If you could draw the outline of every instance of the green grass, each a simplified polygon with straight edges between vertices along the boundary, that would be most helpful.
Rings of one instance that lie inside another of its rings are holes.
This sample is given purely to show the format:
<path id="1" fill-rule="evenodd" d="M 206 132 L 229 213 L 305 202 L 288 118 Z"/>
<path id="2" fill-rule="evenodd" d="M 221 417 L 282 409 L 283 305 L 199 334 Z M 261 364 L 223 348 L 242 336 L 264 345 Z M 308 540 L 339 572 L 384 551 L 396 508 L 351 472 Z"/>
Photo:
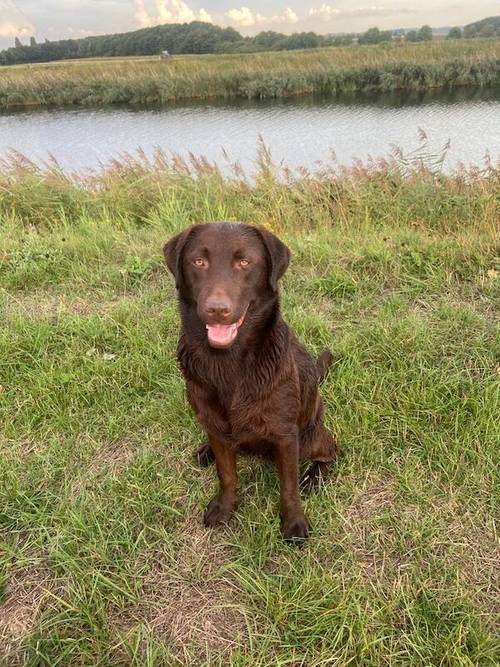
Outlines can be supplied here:
<path id="1" fill-rule="evenodd" d="M 500 656 L 495 625 L 499 602 L 498 547 L 498 259 L 499 175 L 496 169 L 447 177 L 424 170 L 403 171 L 394 160 L 382 168 L 277 179 L 265 153 L 255 183 L 241 177 L 225 178 L 201 162 L 188 173 L 187 164 L 168 165 L 160 153 L 153 164 L 140 159 L 119 163 L 102 175 L 70 179 L 56 169 L 44 173 L 23 160 L 3 165 L 0 174 L 0 583 L 0 663 L 11 665 L 222 665 L 270 667 L 276 665 L 449 666 L 498 665 Z M 287 319 L 313 354 L 328 344 L 337 359 L 323 387 L 328 426 L 339 436 L 342 457 L 325 487 L 304 502 L 314 531 L 303 550 L 286 547 L 279 535 L 278 486 L 273 467 L 264 462 L 240 461 L 241 505 L 229 527 L 210 532 L 201 525 L 202 510 L 216 487 L 215 470 L 198 470 L 190 456 L 202 435 L 187 405 L 175 358 L 178 318 L 172 281 L 161 263 L 161 244 L 190 222 L 223 218 L 267 224 L 289 244 L 294 256 L 283 285 L 283 309 Z"/>
<path id="2" fill-rule="evenodd" d="M 122 103 L 137 104 L 162 104 L 185 99 L 238 98 L 254 99 L 277 98 L 310 93 L 334 95 L 341 92 L 360 91 L 424 90 L 460 86 L 491 86 L 499 84 L 500 40 L 438 40 L 419 44 L 396 43 L 373 46 L 312 49 L 301 51 L 230 55 L 179 56 L 163 62 L 150 57 L 82 60 L 23 66 L 10 66 L 0 68 L 0 108 L 19 105 L 96 105 Z"/>

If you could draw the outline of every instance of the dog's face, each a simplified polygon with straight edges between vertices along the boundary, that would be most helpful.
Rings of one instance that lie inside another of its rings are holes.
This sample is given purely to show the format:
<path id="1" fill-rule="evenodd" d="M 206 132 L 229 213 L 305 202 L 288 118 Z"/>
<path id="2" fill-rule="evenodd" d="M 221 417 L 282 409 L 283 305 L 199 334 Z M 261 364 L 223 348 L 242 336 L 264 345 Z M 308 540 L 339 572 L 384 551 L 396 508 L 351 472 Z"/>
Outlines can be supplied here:
<path id="1" fill-rule="evenodd" d="M 224 223 L 197 224 L 170 240 L 163 248 L 167 264 L 176 279 L 176 285 L 182 298 L 195 304 L 198 317 L 206 325 L 208 341 L 211 346 L 217 348 L 229 348 L 235 340 L 248 312 L 271 293 L 277 293 L 277 282 L 288 266 L 289 252 L 286 246 L 275 236 L 265 229 L 239 223 Z"/>

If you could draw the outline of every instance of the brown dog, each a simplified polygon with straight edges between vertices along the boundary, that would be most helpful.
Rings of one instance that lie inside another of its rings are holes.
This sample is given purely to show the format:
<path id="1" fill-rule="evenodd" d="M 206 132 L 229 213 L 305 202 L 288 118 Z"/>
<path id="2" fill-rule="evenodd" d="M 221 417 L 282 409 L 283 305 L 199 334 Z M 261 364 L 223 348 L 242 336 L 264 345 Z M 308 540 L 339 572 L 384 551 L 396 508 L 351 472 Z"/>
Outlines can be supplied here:
<path id="1" fill-rule="evenodd" d="M 313 463 L 302 482 L 307 491 L 320 480 L 336 455 L 335 440 L 323 425 L 323 404 L 318 391 L 318 383 L 331 362 L 331 354 L 326 350 L 315 363 L 297 340 L 280 315 L 278 281 L 287 269 L 290 255 L 288 248 L 275 236 L 265 229 L 239 223 L 196 224 L 170 240 L 164 247 L 166 262 L 176 279 L 182 324 L 178 350 L 178 359 L 186 381 L 188 399 L 210 440 L 198 450 L 198 461 L 205 466 L 215 458 L 220 484 L 219 492 L 208 505 L 204 517 L 207 527 L 228 521 L 237 505 L 236 453 L 247 453 L 274 456 L 280 477 L 282 531 L 286 540 L 303 539 L 308 535 L 309 526 L 302 509 L 299 493 L 299 460 L 311 459 Z"/>

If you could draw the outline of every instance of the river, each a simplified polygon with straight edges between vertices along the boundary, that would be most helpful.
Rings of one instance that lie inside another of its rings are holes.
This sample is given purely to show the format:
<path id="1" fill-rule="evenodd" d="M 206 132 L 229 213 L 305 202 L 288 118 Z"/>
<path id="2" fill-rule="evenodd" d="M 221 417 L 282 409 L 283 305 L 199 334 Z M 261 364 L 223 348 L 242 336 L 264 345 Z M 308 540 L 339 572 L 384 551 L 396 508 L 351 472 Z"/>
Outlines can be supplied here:
<path id="1" fill-rule="evenodd" d="M 227 102 L 176 104 L 161 108 L 132 108 L 128 107 L 13 110 L 0 112 L 0 157 L 5 157 L 12 148 L 38 163 L 53 155 L 66 171 L 94 168 L 125 152 L 133 152 L 140 147 L 149 155 L 157 145 L 168 153 L 201 155 L 227 169 L 227 161 L 238 162 L 250 173 L 254 168 L 260 136 L 275 160 L 293 168 L 300 166 L 316 169 L 329 164 L 334 154 L 338 164 L 349 165 L 357 158 L 363 160 L 388 156 L 395 145 L 405 152 L 414 150 L 419 144 L 418 131 L 423 128 L 427 136 L 427 151 L 440 155 L 444 144 L 450 142 L 443 169 L 450 172 L 460 163 L 481 164 L 487 150 L 494 160 L 500 159 L 500 89 L 461 89 L 443 92 L 392 94 L 354 95 L 331 99 L 308 97 L 262 102 Z"/>

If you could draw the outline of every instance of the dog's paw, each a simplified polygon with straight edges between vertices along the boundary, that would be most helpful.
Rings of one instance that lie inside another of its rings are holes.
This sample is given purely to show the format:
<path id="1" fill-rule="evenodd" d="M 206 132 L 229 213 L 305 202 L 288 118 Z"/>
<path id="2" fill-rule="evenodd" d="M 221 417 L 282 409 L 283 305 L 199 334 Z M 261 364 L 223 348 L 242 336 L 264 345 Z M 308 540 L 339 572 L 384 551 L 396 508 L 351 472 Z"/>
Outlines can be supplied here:
<path id="1" fill-rule="evenodd" d="M 283 518 L 281 526 L 284 540 L 292 544 L 301 545 L 308 536 L 309 535 L 310 527 L 306 518 L 303 514 L 296 516 L 295 515 Z"/>
<path id="2" fill-rule="evenodd" d="M 228 522 L 232 515 L 236 505 L 236 502 L 229 502 L 221 500 L 220 496 L 215 496 L 208 505 L 205 511 L 203 520 L 206 527 L 213 527 Z"/>
<path id="3" fill-rule="evenodd" d="M 194 455 L 197 462 L 201 467 L 207 467 L 214 462 L 215 458 L 213 451 L 209 443 L 205 442 L 197 449 Z"/>

